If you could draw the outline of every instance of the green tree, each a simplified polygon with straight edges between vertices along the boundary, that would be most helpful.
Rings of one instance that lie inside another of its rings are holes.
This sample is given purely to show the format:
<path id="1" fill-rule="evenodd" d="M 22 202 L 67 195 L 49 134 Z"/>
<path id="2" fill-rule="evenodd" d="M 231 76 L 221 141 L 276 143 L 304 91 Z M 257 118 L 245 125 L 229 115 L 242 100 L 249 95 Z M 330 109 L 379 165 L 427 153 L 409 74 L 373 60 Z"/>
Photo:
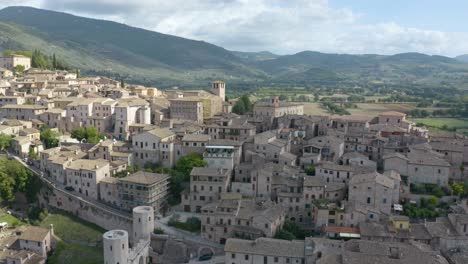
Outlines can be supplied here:
<path id="1" fill-rule="evenodd" d="M 34 148 L 30 148 L 28 154 L 28 156 L 30 159 L 37 160 L 39 159 L 39 155 L 38 152 L 36 152 Z"/>
<path id="2" fill-rule="evenodd" d="M 279 96 L 279 100 L 282 101 L 286 101 L 287 100 L 287 96 L 282 94 L 282 95 Z"/>
<path id="3" fill-rule="evenodd" d="M 438 204 L 439 199 L 435 196 L 431 196 L 428 200 L 428 203 L 433 206 L 436 207 Z"/>
<path id="4" fill-rule="evenodd" d="M 57 69 L 57 61 L 55 53 L 54 52 L 52 59 L 52 67 L 53 69 Z"/>
<path id="5" fill-rule="evenodd" d="M 233 107 L 232 112 L 236 114 L 242 115 L 246 113 L 247 112 L 246 109 L 244 102 L 245 101 L 239 100 L 238 100 Z"/>
<path id="6" fill-rule="evenodd" d="M 293 240 L 297 238 L 290 232 L 285 230 L 279 229 L 275 234 L 274 238 L 279 239 L 292 241 L 290 240 Z"/>
<path id="7" fill-rule="evenodd" d="M 252 112 L 253 108 L 253 104 L 252 104 L 248 95 L 247 94 L 243 94 L 245 95 L 241 96 L 240 100 L 243 101 L 243 102 L 245 109 L 246 112 Z"/>
<path id="8" fill-rule="evenodd" d="M 451 185 L 453 191 L 455 195 L 461 196 L 465 193 L 464 184 L 462 183 L 453 183 L 452 186 Z"/>
<path id="9" fill-rule="evenodd" d="M 59 141 L 58 136 L 59 138 L 59 133 L 50 129 L 51 128 L 44 127 L 42 129 L 41 127 L 40 140 L 43 142 L 45 149 L 53 148 L 58 146 Z"/>
<path id="10" fill-rule="evenodd" d="M 25 67 L 22 65 L 16 65 L 13 69 L 14 74 L 21 74 L 25 71 Z"/>
<path id="11" fill-rule="evenodd" d="M 305 169 L 306 174 L 310 176 L 315 176 L 315 166 L 311 165 L 309 167 L 308 165 Z"/>
<path id="12" fill-rule="evenodd" d="M 3 150 L 9 147 L 10 147 L 12 140 L 12 136 L 1 133 L 0 136 L 0 150 Z"/>
<path id="13" fill-rule="evenodd" d="M 15 183 L 14 179 L 10 176 L 3 172 L 0 172 L 0 197 L 4 200 L 9 201 L 13 201 L 14 199 L 14 187 Z"/>
<path id="14" fill-rule="evenodd" d="M 202 167 L 206 166 L 206 161 L 204 161 L 201 155 L 197 154 L 193 153 L 195 154 L 190 154 L 183 157 L 178 160 L 174 168 L 174 170 L 183 174 L 185 180 L 189 180 L 190 178 L 190 173 L 194 167 Z"/>
<path id="15" fill-rule="evenodd" d="M 97 143 L 105 137 L 103 134 L 99 133 L 97 129 L 95 127 L 91 127 L 85 128 L 81 127 L 76 129 L 71 132 L 71 137 L 76 139 L 80 141 L 84 139 L 89 143 Z"/>
<path id="16" fill-rule="evenodd" d="M 121 79 L 120 84 L 121 88 L 125 88 L 125 84 L 123 79 Z"/>

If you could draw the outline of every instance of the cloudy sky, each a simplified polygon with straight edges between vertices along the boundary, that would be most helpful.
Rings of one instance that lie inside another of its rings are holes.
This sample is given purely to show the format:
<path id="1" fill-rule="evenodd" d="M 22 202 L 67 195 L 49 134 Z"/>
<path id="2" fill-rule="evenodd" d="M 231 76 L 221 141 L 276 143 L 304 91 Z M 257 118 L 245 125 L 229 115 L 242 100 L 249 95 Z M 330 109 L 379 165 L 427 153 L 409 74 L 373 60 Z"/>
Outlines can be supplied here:
<path id="1" fill-rule="evenodd" d="M 209 42 L 232 50 L 251 51 L 267 50 L 280 54 L 289 54 L 305 50 L 311 50 L 324 52 L 361 54 L 366 53 L 391 54 L 403 52 L 418 52 L 451 56 L 468 53 L 468 34 L 467 21 L 468 0 L 278 0 L 0 0 L 0 8 L 12 5 L 24 5 L 72 13 L 78 15 L 116 21 L 130 25 L 160 32 Z"/>

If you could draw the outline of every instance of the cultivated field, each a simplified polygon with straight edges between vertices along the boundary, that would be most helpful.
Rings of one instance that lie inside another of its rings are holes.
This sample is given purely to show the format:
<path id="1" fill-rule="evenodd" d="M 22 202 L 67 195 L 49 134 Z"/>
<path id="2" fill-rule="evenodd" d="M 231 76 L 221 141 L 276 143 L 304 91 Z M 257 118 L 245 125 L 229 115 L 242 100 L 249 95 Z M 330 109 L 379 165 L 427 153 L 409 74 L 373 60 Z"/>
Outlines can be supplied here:
<path id="1" fill-rule="evenodd" d="M 385 111 L 395 111 L 402 112 L 406 113 L 414 109 L 416 105 L 407 103 L 357 103 L 357 108 L 352 108 L 346 109 L 353 115 L 374 117 Z"/>
<path id="2" fill-rule="evenodd" d="M 349 108 L 345 110 L 349 111 L 353 115 L 373 117 L 377 116 L 380 113 L 387 111 L 393 111 L 404 112 L 406 113 L 414 109 L 415 109 L 415 104 L 404 103 L 398 104 L 400 103 L 356 103 L 357 108 Z M 307 115 L 331 115 L 323 108 L 321 103 L 304 103 L 304 113 Z"/>
<path id="3" fill-rule="evenodd" d="M 327 115 L 329 114 L 326 109 L 323 108 L 321 103 L 304 103 L 304 114 L 309 115 Z"/>

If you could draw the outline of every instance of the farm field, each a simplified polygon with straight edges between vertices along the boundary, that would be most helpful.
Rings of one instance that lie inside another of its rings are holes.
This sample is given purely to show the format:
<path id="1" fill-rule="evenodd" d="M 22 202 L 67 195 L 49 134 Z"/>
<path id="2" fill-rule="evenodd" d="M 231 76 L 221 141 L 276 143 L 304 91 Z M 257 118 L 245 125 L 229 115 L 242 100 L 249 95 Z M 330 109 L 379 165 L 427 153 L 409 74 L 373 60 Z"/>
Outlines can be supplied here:
<path id="1" fill-rule="evenodd" d="M 310 103 L 306 102 L 305 104 L 304 102 L 304 114 L 309 115 L 329 115 L 329 114 L 326 109 L 323 108 L 321 103 Z"/>
<path id="2" fill-rule="evenodd" d="M 450 118 L 416 118 L 410 120 L 417 123 L 425 124 L 424 125 L 432 127 L 439 127 L 439 128 L 445 125 L 449 128 L 453 128 L 468 129 L 468 119 Z"/>
<path id="3" fill-rule="evenodd" d="M 366 116 L 373 117 L 377 116 L 381 113 L 387 111 L 395 111 L 402 112 L 406 113 L 414 109 L 416 105 L 407 103 L 356 103 L 357 108 L 352 108 L 346 109 L 353 115 Z"/>
<path id="4" fill-rule="evenodd" d="M 374 117 L 383 112 L 388 111 L 408 112 L 415 109 L 415 104 L 405 103 L 356 103 L 357 108 L 348 108 L 347 110 L 353 115 L 366 116 L 370 117 Z M 304 113 L 308 115 L 331 115 L 322 107 L 321 103 L 309 103 L 305 102 L 304 105 Z"/>

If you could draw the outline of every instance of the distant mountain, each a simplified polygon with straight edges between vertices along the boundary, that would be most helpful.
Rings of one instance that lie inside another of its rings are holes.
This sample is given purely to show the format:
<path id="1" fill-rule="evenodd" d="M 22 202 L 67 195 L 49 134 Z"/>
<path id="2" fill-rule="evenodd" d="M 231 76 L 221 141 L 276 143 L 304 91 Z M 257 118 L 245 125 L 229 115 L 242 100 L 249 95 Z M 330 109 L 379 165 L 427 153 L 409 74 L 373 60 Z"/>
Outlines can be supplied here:
<path id="1" fill-rule="evenodd" d="M 329 76 L 325 81 L 336 86 L 363 85 L 377 83 L 398 84 L 411 85 L 409 84 L 426 85 L 432 87 L 457 86 L 456 87 L 468 88 L 468 65 L 451 58 L 440 56 L 433 56 L 417 53 L 404 53 L 391 56 L 375 55 L 371 54 L 365 55 L 329 54 L 309 51 L 305 51 L 292 55 L 282 56 L 272 60 L 259 61 L 255 63 L 256 67 L 272 76 L 276 83 L 287 82 L 292 82 L 295 77 L 298 84 L 304 81 L 297 78 L 297 74 L 309 72 L 313 69 L 322 69 L 321 75 L 325 74 Z"/>
<path id="2" fill-rule="evenodd" d="M 197 41 L 141 29 L 114 22 L 80 17 L 64 13 L 26 7 L 8 7 L 0 11 L 0 52 L 7 49 L 20 50 L 29 50 L 38 49 L 47 54 L 55 54 L 69 65 L 81 69 L 83 73 L 109 76 L 115 78 L 164 88 L 176 85 L 183 87 L 206 87 L 213 79 L 222 79 L 228 82 L 231 88 L 246 89 L 262 86 L 279 86 L 304 85 L 319 87 L 347 87 L 381 85 L 412 87 L 416 85 L 420 87 L 458 87 L 468 89 L 468 64 L 461 62 L 464 56 L 460 56 L 455 59 L 441 56 L 432 56 L 416 53 L 406 53 L 387 56 L 370 54 L 366 55 L 331 54 L 309 51 L 300 52 L 296 54 L 280 56 L 267 51 L 259 52 L 246 52 L 232 51 L 201 41 Z"/>
<path id="3" fill-rule="evenodd" d="M 468 63 L 468 54 L 463 54 L 465 55 L 460 55 L 454 58 L 457 60 L 461 62 Z"/>
<path id="4" fill-rule="evenodd" d="M 65 58 L 67 62 L 86 71 L 121 75 L 133 79 L 143 78 L 149 81 L 161 81 L 167 78 L 175 84 L 176 81 L 189 84 L 195 82 L 206 83 L 213 79 L 247 79 L 261 75 L 243 64 L 241 59 L 223 48 L 201 41 L 196 41 L 141 29 L 114 22 L 85 18 L 58 12 L 44 10 L 27 7 L 8 7 L 0 11 L 0 21 L 3 21 L 0 30 L 0 47 L 4 49 L 27 49 L 38 48 L 49 54 L 54 52 Z"/>
<path id="5" fill-rule="evenodd" d="M 268 51 L 254 52 L 247 52 L 235 51 L 231 51 L 234 55 L 240 58 L 250 62 L 267 60 L 274 59 L 275 59 L 281 56 Z"/>

